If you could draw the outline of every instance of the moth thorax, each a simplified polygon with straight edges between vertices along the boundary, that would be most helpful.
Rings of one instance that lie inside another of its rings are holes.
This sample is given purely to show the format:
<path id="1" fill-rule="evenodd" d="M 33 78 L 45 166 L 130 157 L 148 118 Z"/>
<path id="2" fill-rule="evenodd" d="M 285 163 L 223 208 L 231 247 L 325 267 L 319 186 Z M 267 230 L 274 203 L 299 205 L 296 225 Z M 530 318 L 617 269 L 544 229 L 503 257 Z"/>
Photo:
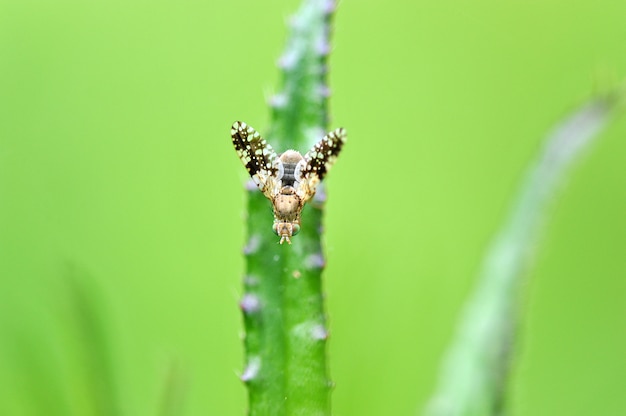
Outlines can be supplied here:
<path id="1" fill-rule="evenodd" d="M 301 159 L 302 161 L 303 157 L 298 151 L 292 150 L 288 150 L 281 154 L 279 158 L 281 162 L 286 163 L 290 163 L 297 164 Z"/>
<path id="2" fill-rule="evenodd" d="M 290 186 L 284 186 L 279 193 L 273 198 L 274 212 L 277 220 L 288 221 L 294 221 L 298 219 L 301 207 L 300 198 L 296 193 L 294 188 Z"/>

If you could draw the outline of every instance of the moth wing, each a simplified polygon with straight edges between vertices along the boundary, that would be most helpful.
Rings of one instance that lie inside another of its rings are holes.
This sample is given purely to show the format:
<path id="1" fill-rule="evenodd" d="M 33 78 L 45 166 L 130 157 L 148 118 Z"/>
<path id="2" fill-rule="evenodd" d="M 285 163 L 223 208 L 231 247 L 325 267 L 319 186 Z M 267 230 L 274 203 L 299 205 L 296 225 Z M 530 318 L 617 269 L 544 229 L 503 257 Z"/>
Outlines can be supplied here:
<path id="1" fill-rule="evenodd" d="M 305 154 L 300 173 L 302 178 L 301 186 L 304 187 L 309 195 L 308 199 L 314 195 L 317 186 L 324 178 L 335 162 L 343 146 L 347 140 L 347 134 L 344 128 L 339 128 L 328 133 Z"/>
<path id="2" fill-rule="evenodd" d="M 258 188 L 263 192 L 265 196 L 271 199 L 280 187 L 280 180 L 283 174 L 283 168 L 278 156 L 272 147 L 254 128 L 241 121 L 236 121 L 231 128 L 231 135 L 234 147 L 240 159 Z"/>

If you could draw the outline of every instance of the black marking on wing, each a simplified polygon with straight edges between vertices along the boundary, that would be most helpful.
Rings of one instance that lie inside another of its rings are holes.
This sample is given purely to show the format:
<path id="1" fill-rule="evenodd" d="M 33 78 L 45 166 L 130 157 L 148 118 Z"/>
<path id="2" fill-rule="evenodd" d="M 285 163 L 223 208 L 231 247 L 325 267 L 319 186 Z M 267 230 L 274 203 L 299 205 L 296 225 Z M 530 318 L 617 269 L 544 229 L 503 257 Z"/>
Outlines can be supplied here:
<path id="1" fill-rule="evenodd" d="M 278 172 L 278 156 L 271 146 L 260 135 L 255 129 L 245 123 L 237 120 L 232 126 L 231 133 L 233 144 L 238 155 L 248 172 L 259 188 L 263 191 L 267 182 L 270 177 L 276 177 Z"/>
<path id="2" fill-rule="evenodd" d="M 302 173 L 305 178 L 313 179 L 312 176 L 316 176 L 319 181 L 323 179 L 336 160 L 336 159 L 347 139 L 346 131 L 342 128 L 330 132 L 311 149 L 304 157 L 306 165 Z"/>

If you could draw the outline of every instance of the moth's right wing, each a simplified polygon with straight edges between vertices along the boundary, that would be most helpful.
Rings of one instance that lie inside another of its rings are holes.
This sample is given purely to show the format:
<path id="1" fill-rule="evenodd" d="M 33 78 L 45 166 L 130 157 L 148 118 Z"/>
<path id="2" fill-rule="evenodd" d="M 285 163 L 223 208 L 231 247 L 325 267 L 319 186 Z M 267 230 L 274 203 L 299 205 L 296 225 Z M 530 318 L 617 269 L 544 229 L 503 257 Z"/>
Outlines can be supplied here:
<path id="1" fill-rule="evenodd" d="M 236 121 L 231 128 L 231 135 L 234 147 L 238 155 L 254 182 L 267 198 L 272 199 L 280 188 L 280 180 L 283 175 L 283 170 L 282 165 L 277 154 L 271 146 L 260 135 L 255 129 L 245 123 L 240 121 Z"/>

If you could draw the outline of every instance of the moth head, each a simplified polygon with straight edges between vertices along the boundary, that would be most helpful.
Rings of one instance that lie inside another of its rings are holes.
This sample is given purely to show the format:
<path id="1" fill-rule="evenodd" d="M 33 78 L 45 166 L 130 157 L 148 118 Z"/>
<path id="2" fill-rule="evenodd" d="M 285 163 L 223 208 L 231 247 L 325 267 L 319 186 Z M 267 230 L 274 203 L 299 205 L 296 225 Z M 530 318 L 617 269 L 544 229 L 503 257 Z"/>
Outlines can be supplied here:
<path id="1" fill-rule="evenodd" d="M 277 235 L 281 237 L 280 244 L 284 244 L 282 243 L 286 240 L 288 244 L 292 244 L 291 243 L 290 237 L 297 234 L 300 230 L 299 224 L 294 222 L 280 221 L 282 222 L 275 222 L 273 225 L 273 230 Z"/>

